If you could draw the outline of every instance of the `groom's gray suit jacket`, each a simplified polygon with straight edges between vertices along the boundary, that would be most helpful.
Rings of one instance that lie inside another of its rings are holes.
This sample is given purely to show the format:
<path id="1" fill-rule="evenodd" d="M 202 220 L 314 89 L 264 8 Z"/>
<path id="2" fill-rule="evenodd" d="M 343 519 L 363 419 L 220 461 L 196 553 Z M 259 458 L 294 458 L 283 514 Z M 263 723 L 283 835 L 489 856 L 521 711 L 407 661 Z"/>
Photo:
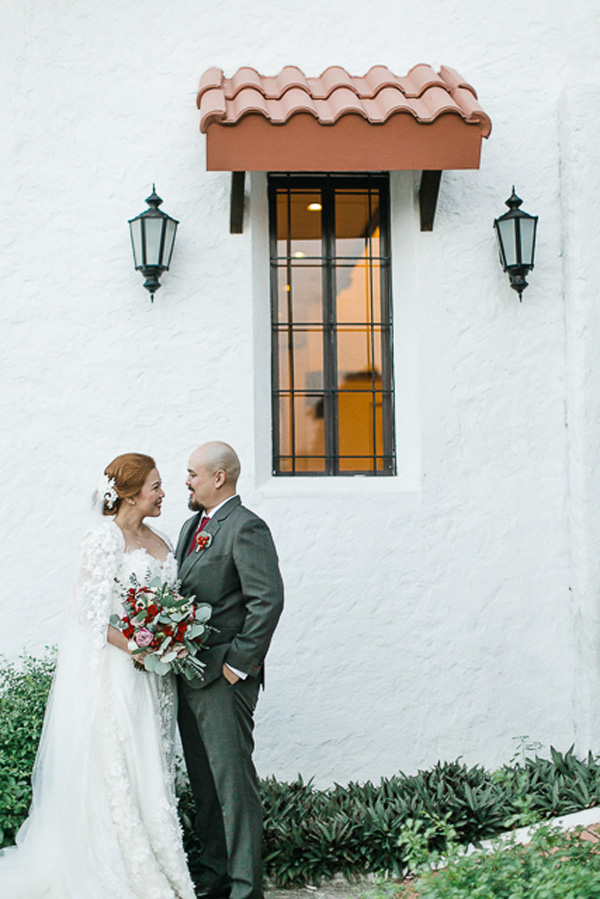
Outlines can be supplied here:
<path id="1" fill-rule="evenodd" d="M 195 680 L 193 686 L 203 688 L 220 676 L 224 662 L 254 678 L 263 676 L 263 662 L 283 606 L 283 587 L 275 547 L 268 527 L 260 518 L 242 505 L 239 496 L 234 496 L 215 513 L 201 533 L 212 535 L 209 547 L 188 554 L 189 543 L 200 522 L 200 512 L 189 519 L 182 528 L 176 551 L 183 595 L 194 594 L 198 602 L 207 603 L 213 608 L 210 624 L 218 630 L 210 634 L 206 642 L 208 648 L 198 656 L 206 665 L 203 681 Z"/>

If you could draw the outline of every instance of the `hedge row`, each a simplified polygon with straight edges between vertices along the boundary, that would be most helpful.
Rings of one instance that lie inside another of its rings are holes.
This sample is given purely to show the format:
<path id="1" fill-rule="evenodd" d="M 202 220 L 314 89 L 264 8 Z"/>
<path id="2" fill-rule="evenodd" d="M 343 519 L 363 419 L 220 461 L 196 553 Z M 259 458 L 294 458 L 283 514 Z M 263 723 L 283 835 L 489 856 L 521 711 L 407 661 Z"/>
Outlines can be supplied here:
<path id="1" fill-rule="evenodd" d="M 376 784 L 369 782 L 320 790 L 300 778 L 288 784 L 270 778 L 260 781 L 264 808 L 264 857 L 267 876 L 280 885 L 316 883 L 342 873 L 349 879 L 368 872 L 385 872 L 401 876 L 410 864 L 411 833 L 426 833 L 431 851 L 443 851 L 447 834 L 452 832 L 461 843 L 476 842 L 514 826 L 600 804 L 600 760 L 592 755 L 579 760 L 570 748 L 565 754 L 551 748 L 550 758 L 523 758 L 492 773 L 479 766 L 468 767 L 458 761 L 437 764 L 430 770 L 407 776 L 401 773 Z M 24 658 L 19 666 L 4 664 L 0 670 L 0 845 L 10 845 L 27 812 L 31 796 L 29 781 L 54 665 L 52 654 L 44 659 Z M 182 773 L 179 778 L 180 812 L 192 872 L 199 852 L 193 828 L 194 807 L 187 777 Z"/>

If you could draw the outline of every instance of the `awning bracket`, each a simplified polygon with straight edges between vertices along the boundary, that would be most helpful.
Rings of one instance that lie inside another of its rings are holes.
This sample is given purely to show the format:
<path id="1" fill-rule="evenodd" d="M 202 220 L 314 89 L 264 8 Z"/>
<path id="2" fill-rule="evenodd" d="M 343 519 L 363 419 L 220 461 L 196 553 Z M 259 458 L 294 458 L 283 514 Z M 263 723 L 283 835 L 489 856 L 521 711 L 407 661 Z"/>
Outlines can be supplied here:
<path id="1" fill-rule="evenodd" d="M 230 218 L 230 234 L 239 234 L 243 233 L 244 204 L 245 200 L 245 171 L 233 171 L 231 179 Z"/>
<path id="2" fill-rule="evenodd" d="M 424 170 L 422 175 L 419 193 L 420 221 L 420 230 L 429 232 L 433 230 L 434 221 L 441 179 L 442 172 L 438 170 Z"/>

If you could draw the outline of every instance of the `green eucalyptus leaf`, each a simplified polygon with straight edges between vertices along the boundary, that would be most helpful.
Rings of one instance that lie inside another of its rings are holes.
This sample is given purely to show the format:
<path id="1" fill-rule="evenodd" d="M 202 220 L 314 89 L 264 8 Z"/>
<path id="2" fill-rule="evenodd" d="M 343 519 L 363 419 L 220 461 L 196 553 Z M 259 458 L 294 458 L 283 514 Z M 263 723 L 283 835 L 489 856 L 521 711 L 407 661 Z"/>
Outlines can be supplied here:
<path id="1" fill-rule="evenodd" d="M 155 653 L 150 653 L 144 657 L 143 662 L 144 668 L 151 673 L 155 673 L 155 667 L 158 661 L 158 659 Z"/>
<path id="2" fill-rule="evenodd" d="M 200 637 L 205 633 L 206 629 L 204 625 L 194 623 L 187 629 L 186 635 L 192 640 L 196 639 Z"/>
<path id="3" fill-rule="evenodd" d="M 205 604 L 200 604 L 197 608 L 195 616 L 196 621 L 203 623 L 208 621 L 212 615 L 212 606 Z"/>
<path id="4" fill-rule="evenodd" d="M 161 677 L 167 675 L 171 670 L 171 666 L 167 664 L 164 664 L 158 660 L 155 666 L 154 673 Z"/>

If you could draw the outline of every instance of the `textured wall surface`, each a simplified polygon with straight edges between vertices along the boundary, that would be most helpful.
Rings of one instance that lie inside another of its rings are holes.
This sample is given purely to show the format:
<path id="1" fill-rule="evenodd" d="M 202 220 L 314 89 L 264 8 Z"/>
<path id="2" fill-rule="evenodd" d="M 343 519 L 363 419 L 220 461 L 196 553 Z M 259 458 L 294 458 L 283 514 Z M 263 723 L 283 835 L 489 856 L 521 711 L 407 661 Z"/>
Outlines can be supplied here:
<path id="1" fill-rule="evenodd" d="M 240 488 L 246 503 L 267 519 L 277 540 L 287 588 L 287 608 L 274 642 L 257 717 L 257 763 L 262 774 L 316 776 L 319 783 L 378 777 L 456 757 L 493 765 L 509 758 L 519 734 L 556 746 L 598 750 L 598 596 L 600 576 L 598 459 L 600 416 L 597 224 L 600 133 L 592 119 L 600 83 L 598 4 L 505 0 L 499 3 L 384 0 L 375 6 L 352 0 L 252 3 L 133 0 L 4 0 L 0 16 L 1 135 L 0 386 L 2 485 L 0 504 L 2 555 L 0 651 L 11 657 L 56 642 L 91 489 L 104 466 L 117 453 L 137 449 L 155 454 L 168 491 L 162 525 L 173 537 L 186 515 L 185 466 L 190 449 L 203 440 L 222 437 L 237 447 L 245 467 Z M 264 175 L 251 178 L 244 235 L 229 235 L 229 175 L 206 172 L 195 98 L 199 75 L 214 64 L 230 75 L 242 64 L 271 75 L 290 62 L 312 75 L 335 63 L 358 75 L 380 62 L 402 75 L 417 62 L 454 66 L 474 87 L 494 126 L 478 171 L 444 173 L 434 232 L 419 232 L 414 175 L 393 175 L 393 261 L 399 477 L 393 480 L 275 481 L 269 475 L 269 348 Z M 152 305 L 132 264 L 126 220 L 141 211 L 154 180 L 167 212 L 181 221 L 171 270 Z M 527 211 L 540 215 L 536 267 L 521 305 L 498 264 L 492 225 L 514 183 Z"/>

